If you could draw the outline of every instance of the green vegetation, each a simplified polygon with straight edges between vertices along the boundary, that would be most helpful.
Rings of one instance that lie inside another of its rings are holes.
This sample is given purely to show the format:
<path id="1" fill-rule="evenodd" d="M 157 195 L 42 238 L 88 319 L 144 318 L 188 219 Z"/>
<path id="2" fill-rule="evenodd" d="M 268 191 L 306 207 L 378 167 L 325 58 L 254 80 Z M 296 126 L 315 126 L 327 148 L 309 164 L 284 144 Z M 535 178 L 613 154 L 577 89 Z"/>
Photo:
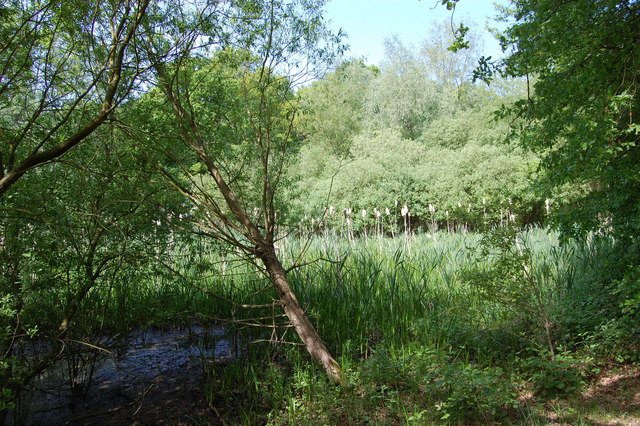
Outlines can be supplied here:
<path id="1" fill-rule="evenodd" d="M 498 62 L 478 56 L 473 29 L 436 26 L 423 44 L 411 50 L 396 39 L 388 40 L 386 58 L 379 67 L 340 58 L 342 38 L 324 28 L 321 1 L 293 0 L 205 0 L 7 1 L 0 7 L 0 423 L 21 421 L 32 384 L 62 367 L 73 395 L 87 394 L 98 361 L 127 344 L 126 333 L 146 326 L 221 324 L 239 354 L 233 363 L 206 367 L 206 398 L 219 422 L 272 424 L 515 423 L 637 421 L 640 415 L 632 385 L 602 406 L 594 403 L 600 379 L 617 370 L 637 375 L 640 344 L 639 68 L 640 3 L 626 0 L 515 1 L 501 12 L 513 21 L 499 37 L 508 55 Z M 440 2 L 453 10 L 458 0 Z"/>
<path id="2" fill-rule="evenodd" d="M 613 1 L 607 0 L 538 3 L 524 0 L 514 2 L 513 11 L 506 11 L 518 19 L 503 35 L 502 43 L 517 50 L 504 60 L 503 69 L 508 75 L 517 76 L 533 75 L 537 77 L 530 98 L 514 104 L 510 112 L 520 117 L 527 118 L 519 132 L 523 144 L 541 154 L 545 172 L 541 179 L 545 186 L 554 188 L 567 184 L 589 184 L 588 188 L 572 197 L 571 209 L 564 209 L 557 219 L 565 233 L 582 234 L 597 229 L 611 227 L 618 238 L 626 239 L 634 251 L 638 236 L 639 190 L 637 167 L 640 157 L 638 124 L 636 118 L 640 102 L 637 76 L 640 70 L 640 48 L 633 38 L 640 27 L 637 2 L 631 1 Z M 567 22 L 574 24 L 567 31 Z"/>
<path id="3" fill-rule="evenodd" d="M 537 229 L 518 234 L 520 249 L 504 243 L 505 234 L 516 235 L 498 228 L 487 243 L 479 235 L 438 233 L 434 238 L 421 234 L 411 239 L 372 238 L 353 242 L 333 236 L 312 238 L 310 242 L 296 239 L 283 241 L 284 258 L 298 251 L 296 245 L 306 244 L 308 259 L 323 259 L 297 270 L 292 278 L 295 289 L 331 350 L 337 354 L 346 374 L 346 387 L 336 387 L 318 376 L 318 370 L 305 362 L 298 349 L 285 347 L 269 355 L 256 348 L 255 359 L 248 363 L 241 361 L 229 368 L 216 370 L 207 398 L 219 403 L 228 421 L 270 421 L 276 424 L 306 423 L 427 422 L 544 422 L 545 400 L 574 397 L 614 353 L 637 357 L 637 343 L 619 341 L 606 331 L 614 318 L 624 321 L 624 308 L 602 309 L 615 305 L 615 290 L 593 282 L 600 260 L 613 250 L 610 239 L 596 237 L 586 244 L 574 242 L 560 247 L 557 234 Z M 527 263 L 505 262 L 508 250 L 524 250 Z M 534 314 L 526 309 L 541 293 L 546 295 Z M 512 284 L 525 278 L 528 268 L 536 285 L 524 280 L 516 292 Z M 600 418 L 588 413 L 573 418 L 588 422 Z M 246 291 L 247 296 L 257 289 L 251 284 Z M 542 318 L 552 325 L 550 336 Z M 485 254 L 487 244 L 495 250 L 490 255 Z M 522 398 L 528 392 L 536 396 L 532 399 Z M 576 325 L 575 318 L 590 318 Z M 237 406 L 244 407 L 236 418 Z M 266 297 L 254 303 L 268 302 Z M 600 309 L 593 307 L 600 300 Z"/>
<path id="4" fill-rule="evenodd" d="M 374 209 L 396 213 L 405 205 L 409 207 L 414 227 L 436 225 L 474 229 L 506 221 L 522 224 L 539 223 L 543 220 L 545 198 L 552 198 L 553 193 L 539 194 L 530 184 L 539 159 L 514 146 L 504 145 L 509 129 L 507 121 L 493 121 L 494 113 L 501 105 L 518 99 L 525 94 L 522 80 L 501 81 L 487 88 L 471 82 L 471 72 L 477 56 L 473 51 L 455 55 L 445 49 L 449 41 L 446 29 L 435 27 L 431 38 L 416 51 L 407 50 L 397 39 L 389 41 L 386 59 L 381 69 L 373 69 L 357 61 L 344 63 L 331 74 L 301 91 L 303 108 L 302 127 L 307 136 L 307 141 L 292 172 L 298 177 L 297 190 L 291 194 L 293 214 L 299 218 L 316 218 L 332 204 L 339 213 L 351 208 L 356 228 L 360 228 L 358 218 L 363 209 L 369 212 L 370 223 L 375 220 Z"/>
<path id="5" fill-rule="evenodd" d="M 151 268 L 128 295 L 126 286 L 98 287 L 84 301 L 94 315 L 76 323 L 74 338 L 90 339 L 97 330 L 120 330 L 139 326 L 170 324 L 176 321 L 226 319 L 229 334 L 237 335 L 248 352 L 234 363 L 214 367 L 206 396 L 227 422 L 324 423 L 400 422 L 516 422 L 539 418 L 540 404 L 549 399 L 575 395 L 612 354 L 637 358 L 637 344 L 610 333 L 611 327 L 624 327 L 627 320 L 624 306 L 616 307 L 617 291 L 593 281 L 601 259 L 613 250 L 609 238 L 594 238 L 587 243 L 559 244 L 558 235 L 539 228 L 516 234 L 521 245 L 505 244 L 505 235 L 515 236 L 514 232 L 499 228 L 487 240 L 476 234 L 444 233 L 395 238 L 375 237 L 353 241 L 332 234 L 305 239 L 289 238 L 279 241 L 284 265 L 302 261 L 296 255 L 306 246 L 305 261 L 316 261 L 293 271 L 290 279 L 297 295 L 345 371 L 345 386 L 332 384 L 299 348 L 287 345 L 293 338 L 266 289 L 268 281 L 235 253 L 226 252 L 218 245 L 184 244 L 155 260 L 165 266 L 159 271 Z M 47 291 L 30 301 L 25 311 L 39 315 L 41 327 L 47 323 L 41 318 L 56 318 L 56 306 L 63 303 Z M 258 309 L 242 309 L 223 299 L 238 300 L 265 307 Z M 547 295 L 534 313 L 526 310 L 541 292 Z M 509 250 L 523 250 L 517 262 L 507 262 Z M 552 355 L 543 318 L 552 324 Z M 256 324 L 283 326 L 277 331 L 255 329 Z M 534 401 L 521 399 L 527 391 L 536 394 Z M 523 279 L 529 269 L 532 282 Z M 263 340 L 269 343 L 246 343 Z"/>

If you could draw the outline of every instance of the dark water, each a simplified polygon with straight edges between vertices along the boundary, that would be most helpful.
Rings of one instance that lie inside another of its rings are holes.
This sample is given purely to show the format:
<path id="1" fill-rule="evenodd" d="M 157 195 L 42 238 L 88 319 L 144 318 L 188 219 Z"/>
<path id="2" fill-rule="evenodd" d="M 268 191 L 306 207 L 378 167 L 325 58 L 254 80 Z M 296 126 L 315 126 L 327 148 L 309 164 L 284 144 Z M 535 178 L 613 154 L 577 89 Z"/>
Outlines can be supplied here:
<path id="1" fill-rule="evenodd" d="M 15 415 L 18 422 L 34 425 L 69 424 L 176 424 L 175 417 L 188 416 L 181 411 L 189 411 L 189 403 L 202 409 L 203 399 L 202 386 L 213 363 L 227 361 L 237 355 L 221 327 L 192 326 L 188 328 L 161 330 L 152 328 L 137 331 L 126 337 L 128 344 L 113 354 L 103 354 L 95 363 L 85 362 L 76 379 L 84 384 L 89 376 L 93 377 L 91 385 L 81 396 L 73 396 L 69 378 L 69 367 L 62 364 L 39 379 L 22 402 L 23 407 L 30 407 Z M 166 423 L 149 415 L 155 412 L 156 416 L 167 418 Z M 89 374 L 93 364 L 93 376 Z"/>

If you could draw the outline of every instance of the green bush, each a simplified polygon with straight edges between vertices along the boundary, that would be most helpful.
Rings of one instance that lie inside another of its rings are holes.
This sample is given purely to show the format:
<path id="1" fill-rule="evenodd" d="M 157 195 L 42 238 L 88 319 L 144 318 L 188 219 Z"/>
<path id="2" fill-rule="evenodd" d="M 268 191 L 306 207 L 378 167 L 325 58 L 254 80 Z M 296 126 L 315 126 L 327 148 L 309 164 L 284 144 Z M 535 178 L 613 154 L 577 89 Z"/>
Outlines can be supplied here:
<path id="1" fill-rule="evenodd" d="M 502 369 L 495 367 L 480 367 L 456 358 L 444 351 L 417 345 L 409 345 L 399 353 L 384 349 L 379 351 L 366 363 L 362 365 L 360 376 L 368 388 L 383 391 L 390 389 L 401 390 L 418 390 L 423 399 L 414 403 L 418 413 L 422 408 L 426 412 L 436 413 L 435 421 L 459 422 L 474 421 L 492 422 L 508 417 L 518 405 L 517 395 L 510 378 Z"/>
<path id="2" fill-rule="evenodd" d="M 558 356 L 551 360 L 544 357 L 544 356 L 528 358 L 525 363 L 526 368 L 529 370 L 530 380 L 533 385 L 535 394 L 540 397 L 545 398 L 553 398 L 561 396 L 567 396 L 580 390 L 584 384 L 583 379 L 583 374 L 576 364 L 575 360 L 567 356 Z"/>
<path id="3" fill-rule="evenodd" d="M 605 287 L 605 291 L 608 291 L 610 303 L 599 325 L 593 334 L 588 335 L 589 347 L 598 355 L 606 355 L 614 353 L 617 362 L 639 361 L 640 355 L 640 267 L 629 268 L 629 269 L 622 279 L 614 281 L 610 286 Z"/>

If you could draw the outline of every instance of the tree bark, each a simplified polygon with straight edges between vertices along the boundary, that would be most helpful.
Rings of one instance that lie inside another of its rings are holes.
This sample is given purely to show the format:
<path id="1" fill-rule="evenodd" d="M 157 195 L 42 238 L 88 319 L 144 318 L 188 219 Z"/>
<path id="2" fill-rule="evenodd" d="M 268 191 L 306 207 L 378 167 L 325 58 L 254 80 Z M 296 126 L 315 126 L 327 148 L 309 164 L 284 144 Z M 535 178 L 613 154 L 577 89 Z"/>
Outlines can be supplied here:
<path id="1" fill-rule="evenodd" d="M 340 366 L 331 355 L 322 340 L 317 331 L 304 312 L 291 288 L 287 279 L 285 271 L 275 254 L 275 250 L 272 246 L 266 248 L 267 252 L 260 257 L 278 293 L 280 302 L 283 307 L 285 312 L 310 355 L 321 363 L 327 375 L 339 383 L 342 379 Z"/>
<path id="2" fill-rule="evenodd" d="M 166 71 L 164 64 L 157 59 L 157 55 L 149 48 L 150 57 L 154 60 L 154 66 L 162 88 L 172 106 L 181 138 L 186 142 L 198 157 L 206 166 L 219 191 L 235 218 L 228 217 L 221 210 L 211 211 L 215 216 L 230 227 L 241 232 L 256 248 L 251 254 L 256 254 L 262 261 L 273 285 L 276 289 L 285 312 L 310 355 L 322 364 L 328 376 L 337 381 L 342 381 L 341 370 L 339 365 L 331 355 L 324 344 L 317 331 L 307 317 L 300 305 L 288 282 L 285 271 L 277 257 L 273 240 L 264 236 L 258 227 L 247 214 L 235 192 L 228 184 L 217 167 L 211 154 L 207 151 L 205 142 L 192 114 L 186 110 L 172 85 L 172 80 Z M 274 224 L 268 223 L 266 229 L 272 229 Z M 245 249 L 238 244 L 238 248 Z"/>

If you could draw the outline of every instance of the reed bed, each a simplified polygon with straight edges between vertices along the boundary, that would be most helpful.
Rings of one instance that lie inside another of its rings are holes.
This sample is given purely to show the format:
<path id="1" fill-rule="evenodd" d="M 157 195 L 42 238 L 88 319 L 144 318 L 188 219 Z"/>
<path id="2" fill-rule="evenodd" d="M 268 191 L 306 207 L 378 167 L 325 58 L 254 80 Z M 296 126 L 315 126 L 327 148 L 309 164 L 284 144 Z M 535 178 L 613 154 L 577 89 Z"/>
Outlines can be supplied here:
<path id="1" fill-rule="evenodd" d="M 406 236 L 348 239 L 329 233 L 300 238 L 284 238 L 277 243 L 284 266 L 292 269 L 288 276 L 296 294 L 331 350 L 346 360 L 370 356 L 378 344 L 399 348 L 410 343 L 418 343 L 440 348 L 463 350 L 465 354 L 489 362 L 495 358 L 505 358 L 499 352 L 520 350 L 525 343 L 513 329 L 514 315 L 501 303 L 478 297 L 478 289 L 468 278 L 469 272 L 491 270 L 494 260 L 493 255 L 483 255 L 479 249 L 481 234 L 440 232 L 433 235 L 424 233 Z M 171 264 L 150 283 L 137 289 L 138 306 L 156 306 L 168 316 L 188 315 L 203 320 L 224 321 L 234 332 L 247 333 L 247 340 L 297 343 L 278 308 L 246 309 L 241 305 L 269 305 L 275 301 L 267 279 L 247 260 L 214 244 L 201 243 L 179 247 L 163 262 Z M 532 253 L 531 265 L 538 284 L 551 296 L 548 302 L 558 304 L 572 287 L 594 268 L 597 244 L 593 241 L 560 244 L 557 234 L 536 228 L 519 232 L 521 240 Z M 555 305 L 548 308 L 554 312 L 561 308 Z"/>
<path id="2" fill-rule="evenodd" d="M 483 250 L 486 235 L 448 232 L 382 235 L 356 239 L 327 231 L 303 237 L 283 237 L 276 245 L 296 295 L 349 378 L 358 387 L 347 397 L 320 380 L 321 374 L 310 362 L 275 301 L 267 279 L 250 260 L 215 242 L 203 240 L 178 242 L 166 253 L 161 253 L 145 268 L 123 267 L 93 288 L 83 305 L 70 337 L 90 341 L 101 336 L 123 334 L 138 327 L 214 322 L 223 325 L 237 344 L 238 364 L 213 372 L 209 400 L 229 399 L 228 413 L 245 406 L 244 421 L 250 422 L 263 415 L 275 415 L 292 423 L 308 422 L 304 409 L 327 397 L 326 402 L 315 407 L 314 416 L 340 404 L 353 406 L 326 419 L 327 424 L 342 420 L 342 416 L 355 413 L 351 421 L 358 425 L 374 410 L 380 410 L 381 420 L 420 421 L 423 412 L 456 417 L 460 421 L 474 421 L 492 411 L 517 405 L 506 392 L 513 380 L 509 369 L 520 375 L 522 359 L 538 359 L 538 365 L 546 366 L 542 328 L 534 311 L 518 311 L 503 297 L 487 297 L 487 291 L 474 280 L 488 274 L 500 265 L 500 251 Z M 593 287 L 593 274 L 601 270 L 612 241 L 594 237 L 584 241 L 559 242 L 558 235 L 545 229 L 535 228 L 517 232 L 519 248 L 528 254 L 526 268 L 532 273 L 531 286 L 522 289 L 541 295 L 544 305 L 537 306 L 554 325 L 552 338 L 559 348 L 571 346 L 585 332 L 603 323 L 598 313 L 603 291 Z M 66 293 L 42 287 L 27 304 L 41 323 L 56 324 L 57 310 Z M 227 388 L 225 383 L 245 383 L 241 397 Z M 488 408 L 478 415 L 476 395 L 483 394 Z M 500 392 L 487 393 L 498 380 Z M 516 282 L 505 276 L 504 285 Z M 379 392 L 401 386 L 403 390 Z M 443 418 L 425 414 L 432 421 Z M 285 360 L 283 364 L 273 363 L 273 359 Z M 511 293 L 496 290 L 498 296 Z"/>
<path id="3" fill-rule="evenodd" d="M 536 389 L 552 384 L 558 392 L 576 388 L 581 371 L 565 361 L 567 353 L 552 362 L 544 351 L 544 330 L 537 319 L 511 308 L 508 301 L 487 298 L 470 278 L 477 272 L 493 271 L 500 262 L 500 253 L 486 253 L 482 250 L 484 235 L 441 232 L 432 235 L 421 233 L 410 236 L 363 238 L 352 239 L 329 233 L 312 235 L 307 238 L 287 238 L 278 243 L 281 257 L 286 266 L 302 265 L 288 273 L 295 292 L 325 341 L 341 363 L 351 387 L 340 391 L 323 381 L 321 372 L 309 362 L 303 350 L 292 345 L 269 346 L 267 359 L 256 355 L 226 371 L 216 373 L 208 398 L 212 401 L 227 400 L 229 413 L 242 408 L 242 422 L 253 422 L 258 418 L 278 424 L 296 424 L 314 422 L 354 424 L 395 422 L 415 424 L 433 423 L 524 422 L 532 415 L 516 398 L 516 387 L 530 381 Z M 583 301 L 595 294 L 588 283 L 610 241 L 599 239 L 561 244 L 556 233 L 536 228 L 517 233 L 522 250 L 528 250 L 535 289 L 544 292 L 545 311 L 556 326 L 558 347 L 567 345 L 566 318 L 583 316 Z M 244 269 L 246 281 L 237 281 L 233 295 L 247 301 L 265 283 L 249 269 Z M 296 338 L 283 329 L 275 340 L 271 329 L 266 333 L 273 341 L 295 343 Z M 223 383 L 242 383 L 247 391 L 241 394 L 228 393 Z M 259 296 L 261 302 L 271 300 L 267 292 Z M 239 309 L 233 313 L 238 318 L 248 313 Z M 255 339 L 256 329 L 249 329 Z"/>
<path id="4" fill-rule="evenodd" d="M 492 258 L 480 256 L 477 249 L 481 237 L 476 234 L 460 234 L 440 233 L 435 236 L 420 233 L 409 240 L 403 238 L 358 240 L 356 244 L 336 238 L 314 237 L 307 252 L 308 259 L 324 259 L 293 271 L 291 277 L 296 292 L 308 309 L 322 336 L 340 353 L 347 351 L 356 356 L 368 355 L 380 341 L 398 347 L 413 342 L 445 347 L 470 345 L 464 340 L 472 335 L 480 335 L 488 329 L 497 327 L 500 321 L 508 321 L 499 307 L 476 297 L 476 290 L 462 278 L 468 271 L 491 268 Z M 559 246 L 557 236 L 541 229 L 526 232 L 526 239 L 535 254 L 534 264 L 540 281 L 551 290 L 560 293 L 566 286 L 567 270 L 575 270 L 577 246 Z M 290 241 L 291 246 L 300 245 L 301 241 Z"/>
<path id="5" fill-rule="evenodd" d="M 477 288 L 467 278 L 470 272 L 491 269 L 494 259 L 479 250 L 481 234 L 439 232 L 369 238 L 341 238 L 337 233 L 313 234 L 306 238 L 283 238 L 278 243 L 280 257 L 286 268 L 292 268 L 289 277 L 295 292 L 324 339 L 334 353 L 347 358 L 368 357 L 380 342 L 397 347 L 413 342 L 439 347 L 462 348 L 478 357 L 492 358 L 491 342 L 483 342 L 485 348 L 477 347 L 486 335 L 502 328 L 506 330 L 503 339 L 512 334 L 508 322 L 513 319 L 499 303 L 478 297 Z M 121 268 L 118 273 L 94 288 L 85 301 L 83 310 L 92 314 L 77 320 L 85 335 L 106 330 L 118 332 L 141 326 L 210 321 L 226 323 L 232 332 L 247 333 L 247 340 L 297 343 L 277 306 L 251 309 L 246 305 L 272 306 L 275 298 L 267 280 L 250 261 L 217 243 L 199 240 L 175 245 L 170 252 L 158 256 L 148 269 Z M 531 249 L 533 269 L 537 282 L 553 295 L 553 303 L 560 303 L 567 290 L 584 297 L 590 290 L 583 286 L 588 275 L 598 268 L 599 250 L 604 244 L 599 240 L 561 244 L 556 233 L 537 228 L 521 232 L 522 241 Z M 55 324 L 56 310 L 64 294 L 43 289 L 29 303 L 41 320 L 51 316 L 50 323 Z"/>

